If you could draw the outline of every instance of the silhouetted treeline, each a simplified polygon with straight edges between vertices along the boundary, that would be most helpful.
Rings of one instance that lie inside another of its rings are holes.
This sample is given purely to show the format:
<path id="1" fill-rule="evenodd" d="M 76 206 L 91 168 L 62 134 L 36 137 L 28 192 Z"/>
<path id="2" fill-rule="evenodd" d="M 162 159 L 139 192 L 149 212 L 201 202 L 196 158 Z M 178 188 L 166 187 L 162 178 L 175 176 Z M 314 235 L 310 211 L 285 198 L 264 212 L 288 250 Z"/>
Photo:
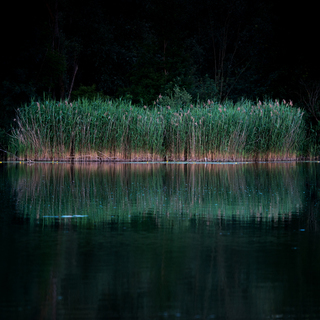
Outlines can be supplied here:
<path id="1" fill-rule="evenodd" d="M 1 70 L 0 105 L 2 116 L 0 122 L 0 139 L 2 147 L 13 120 L 16 108 L 33 98 L 42 98 L 44 93 L 54 99 L 75 99 L 80 96 L 92 97 L 98 94 L 114 98 L 124 97 L 137 103 L 150 104 L 162 93 L 168 92 L 176 86 L 183 87 L 196 99 L 236 100 L 243 97 L 255 100 L 265 98 L 293 100 L 308 111 L 313 130 L 317 130 L 319 117 L 318 97 L 320 90 L 319 66 L 316 55 L 316 19 L 313 19 L 315 10 L 307 6 L 301 8 L 294 4 L 284 8 L 279 1 L 251 0 L 121 0 L 111 3 L 101 0 L 87 1 L 65 0 L 43 0 L 19 4 L 11 3 L 4 13 L 7 18 L 2 29 L 4 46 L 1 55 Z"/>

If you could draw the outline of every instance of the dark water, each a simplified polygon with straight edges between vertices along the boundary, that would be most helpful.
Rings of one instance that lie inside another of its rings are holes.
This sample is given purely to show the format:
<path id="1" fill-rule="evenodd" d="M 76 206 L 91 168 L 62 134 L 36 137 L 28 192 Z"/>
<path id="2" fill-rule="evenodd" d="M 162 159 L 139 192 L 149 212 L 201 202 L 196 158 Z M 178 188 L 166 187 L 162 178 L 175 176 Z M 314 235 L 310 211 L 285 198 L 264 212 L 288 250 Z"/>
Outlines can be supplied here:
<path id="1" fill-rule="evenodd" d="M 1 227 L 0 266 L 0 319 L 320 319 L 320 244 L 319 221 L 320 195 L 320 163 L 229 164 L 100 164 L 82 165 L 60 164 L 1 164 L 0 166 Z"/>

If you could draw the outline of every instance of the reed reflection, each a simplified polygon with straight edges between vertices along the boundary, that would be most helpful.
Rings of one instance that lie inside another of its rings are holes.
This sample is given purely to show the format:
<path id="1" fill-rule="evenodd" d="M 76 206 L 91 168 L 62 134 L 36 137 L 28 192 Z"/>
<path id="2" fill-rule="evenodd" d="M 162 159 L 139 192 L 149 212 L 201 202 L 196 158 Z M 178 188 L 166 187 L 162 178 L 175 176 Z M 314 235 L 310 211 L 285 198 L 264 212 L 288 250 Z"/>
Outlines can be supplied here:
<path id="1" fill-rule="evenodd" d="M 13 192 L 17 194 L 17 205 L 22 215 L 34 222 L 42 218 L 45 223 L 58 219 L 63 223 L 67 219 L 79 225 L 108 222 L 129 222 L 136 216 L 153 216 L 157 224 L 179 219 L 179 225 L 188 224 L 190 219 L 207 219 L 208 223 L 217 222 L 222 219 L 237 219 L 243 222 L 253 218 L 257 221 L 277 221 L 281 219 L 290 219 L 291 215 L 301 212 L 306 192 L 306 183 L 310 184 L 310 176 L 306 176 L 303 166 L 292 163 L 261 163 L 259 164 L 93 164 L 35 164 L 31 166 L 11 167 L 10 172 L 13 186 Z"/>
<path id="2" fill-rule="evenodd" d="M 11 200 L 16 202 L 16 213 L 25 223 L 17 228 L 14 222 L 3 225 L 3 234 L 6 240 L 1 248 L 2 255 L 11 263 L 0 265 L 0 275 L 4 288 L 11 288 L 0 294 L 9 306 L 3 313 L 17 319 L 24 309 L 24 319 L 66 317 L 70 319 L 78 319 L 84 316 L 88 319 L 177 319 L 237 319 L 308 318 L 310 313 L 319 318 L 319 257 L 320 248 L 317 230 L 317 218 L 320 185 L 318 181 L 319 165 L 314 163 L 224 164 L 167 164 L 43 164 L 7 166 L 8 175 L 12 190 Z"/>

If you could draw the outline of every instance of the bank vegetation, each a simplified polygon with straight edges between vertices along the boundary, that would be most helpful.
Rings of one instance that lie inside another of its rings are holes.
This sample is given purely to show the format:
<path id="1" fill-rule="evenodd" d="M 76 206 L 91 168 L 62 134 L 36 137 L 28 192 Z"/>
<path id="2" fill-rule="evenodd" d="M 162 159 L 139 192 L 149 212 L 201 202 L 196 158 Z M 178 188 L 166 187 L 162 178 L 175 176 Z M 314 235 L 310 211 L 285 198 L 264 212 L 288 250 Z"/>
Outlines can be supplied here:
<path id="1" fill-rule="evenodd" d="M 35 101 L 17 110 L 9 148 L 9 157 L 13 160 L 31 160 L 104 161 L 255 161 L 296 160 L 306 155 L 306 128 L 302 110 L 285 101 L 258 101 L 254 103 L 248 100 L 235 103 L 227 101 L 221 104 L 210 100 L 194 103 L 173 103 L 169 105 L 167 100 L 160 95 L 152 106 L 135 105 L 125 100 L 80 99 L 72 103 L 47 100 L 40 102 Z"/>

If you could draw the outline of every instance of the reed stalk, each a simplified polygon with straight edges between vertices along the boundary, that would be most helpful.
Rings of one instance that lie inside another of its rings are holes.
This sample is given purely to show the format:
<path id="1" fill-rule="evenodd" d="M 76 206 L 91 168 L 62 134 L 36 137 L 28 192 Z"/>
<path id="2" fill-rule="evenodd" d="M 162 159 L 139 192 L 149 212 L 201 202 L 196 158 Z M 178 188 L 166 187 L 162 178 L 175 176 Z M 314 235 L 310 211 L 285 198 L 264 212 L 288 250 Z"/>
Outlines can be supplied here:
<path id="1" fill-rule="evenodd" d="M 13 130 L 9 151 L 21 159 L 36 160 L 59 160 L 128 161 L 210 161 L 291 160 L 298 159 L 303 149 L 305 137 L 305 124 L 302 111 L 285 102 L 269 101 L 253 103 L 245 100 L 235 104 L 228 102 L 221 104 L 210 102 L 196 105 L 172 107 L 159 104 L 151 107 L 133 105 L 129 102 L 121 100 L 88 100 L 84 99 L 71 103 L 48 100 L 41 102 L 33 102 L 17 111 L 16 126 Z"/>

